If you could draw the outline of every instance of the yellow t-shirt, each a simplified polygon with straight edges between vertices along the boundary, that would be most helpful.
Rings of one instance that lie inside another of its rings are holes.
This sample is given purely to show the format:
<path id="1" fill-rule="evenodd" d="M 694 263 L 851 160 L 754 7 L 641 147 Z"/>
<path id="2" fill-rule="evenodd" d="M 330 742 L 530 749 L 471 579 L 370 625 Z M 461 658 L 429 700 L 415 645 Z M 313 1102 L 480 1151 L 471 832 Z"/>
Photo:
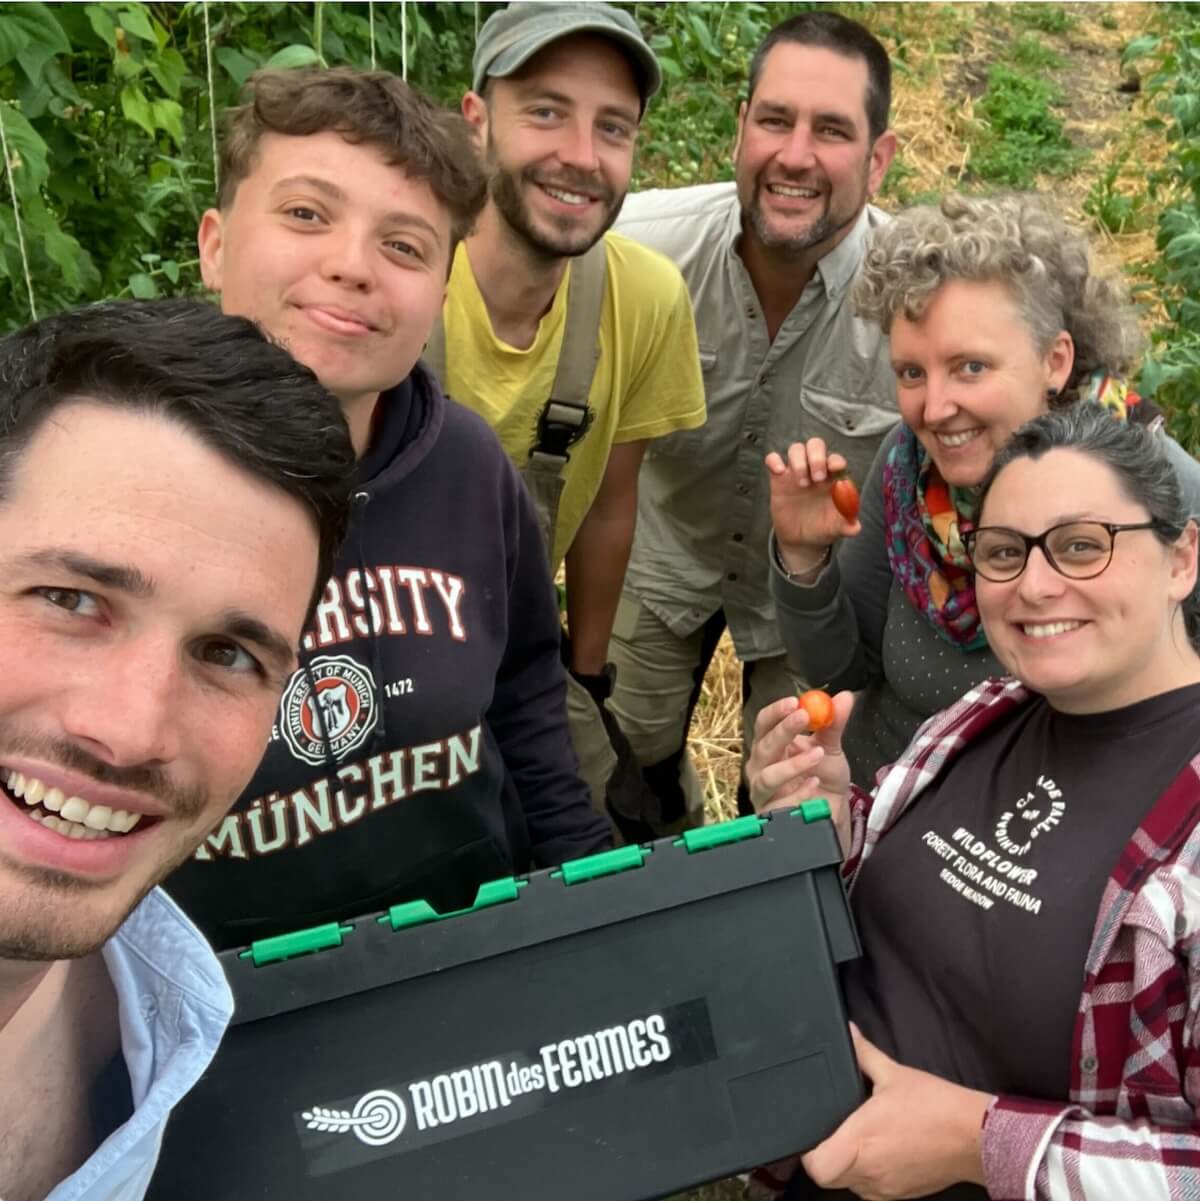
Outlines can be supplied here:
<path id="1" fill-rule="evenodd" d="M 552 568 L 561 563 L 600 487 L 612 444 L 658 438 L 673 431 L 696 428 L 705 421 L 705 399 L 690 297 L 678 269 L 666 257 L 618 234 L 605 234 L 607 277 L 600 329 L 600 355 L 588 398 L 592 416 L 589 431 L 570 448 L 555 533 Z M 447 395 L 480 414 L 494 429 L 517 468 L 525 466 L 536 439 L 537 424 L 553 384 L 563 338 L 570 265 L 531 347 L 522 351 L 496 339 L 464 245 L 458 245 L 443 312 L 448 378 L 443 381 Z"/>

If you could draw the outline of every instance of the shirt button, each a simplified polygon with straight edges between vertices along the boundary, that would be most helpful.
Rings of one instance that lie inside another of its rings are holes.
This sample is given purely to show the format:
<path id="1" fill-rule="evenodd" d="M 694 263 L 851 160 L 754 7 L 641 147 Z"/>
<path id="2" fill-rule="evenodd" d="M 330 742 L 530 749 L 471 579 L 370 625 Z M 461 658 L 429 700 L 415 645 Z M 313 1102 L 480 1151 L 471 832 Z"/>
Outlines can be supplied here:
<path id="1" fill-rule="evenodd" d="M 729 582 L 736 582 L 738 578 L 737 572 L 729 572 L 726 577 Z"/>
<path id="2" fill-rule="evenodd" d="M 739 533 L 734 533 L 732 536 L 732 540 L 736 543 L 741 543 L 743 540 L 743 534 Z"/>
<path id="3" fill-rule="evenodd" d="M 1092 1055 L 1086 1055 L 1082 1057 L 1080 1065 L 1083 1072 L 1087 1074 L 1094 1073 L 1098 1066 L 1098 1061 L 1096 1057 Z"/>
<path id="4" fill-rule="evenodd" d="M 1176 940 L 1182 940 L 1188 935 L 1188 923 L 1185 914 L 1178 914 L 1175 919 L 1174 928 L 1174 932 Z"/>
<path id="5" fill-rule="evenodd" d="M 139 1006 L 143 1019 L 148 1022 L 153 1021 L 158 1011 L 157 1001 L 153 996 L 146 994 L 139 999 Z"/>
<path id="6" fill-rule="evenodd" d="M 748 431 L 745 435 L 746 442 L 750 444 L 756 444 L 758 440 L 758 435 L 752 431 Z"/>
<path id="7" fill-rule="evenodd" d="M 746 496 L 749 492 L 749 487 L 743 483 L 736 484 L 735 492 L 739 495 Z"/>

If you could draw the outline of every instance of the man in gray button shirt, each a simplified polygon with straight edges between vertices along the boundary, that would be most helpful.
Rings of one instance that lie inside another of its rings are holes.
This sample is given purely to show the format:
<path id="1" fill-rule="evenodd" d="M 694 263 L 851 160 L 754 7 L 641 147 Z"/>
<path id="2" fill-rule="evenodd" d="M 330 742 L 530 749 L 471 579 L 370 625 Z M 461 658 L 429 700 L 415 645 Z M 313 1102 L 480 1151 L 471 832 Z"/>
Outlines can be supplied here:
<path id="1" fill-rule="evenodd" d="M 878 190 L 896 148 L 887 126 L 891 79 L 887 51 L 863 26 L 821 9 L 792 17 L 769 32 L 752 60 L 747 100 L 740 106 L 734 182 L 629 195 L 616 228 L 673 258 L 688 284 L 695 309 L 709 420 L 701 429 L 669 435 L 650 445 L 641 471 L 637 532 L 609 653 L 619 672 L 611 706 L 633 745 L 662 809 L 647 819 L 661 832 L 703 822 L 703 790 L 683 747 L 705 669 L 727 625 L 743 668 L 743 727 L 747 751 L 757 710 L 798 687 L 777 630 L 768 577 L 769 490 L 763 457 L 814 436 L 845 457 L 859 481 L 898 414 L 886 339 L 878 328 L 855 318 L 849 292 L 872 228 L 888 219 L 867 201 Z"/>

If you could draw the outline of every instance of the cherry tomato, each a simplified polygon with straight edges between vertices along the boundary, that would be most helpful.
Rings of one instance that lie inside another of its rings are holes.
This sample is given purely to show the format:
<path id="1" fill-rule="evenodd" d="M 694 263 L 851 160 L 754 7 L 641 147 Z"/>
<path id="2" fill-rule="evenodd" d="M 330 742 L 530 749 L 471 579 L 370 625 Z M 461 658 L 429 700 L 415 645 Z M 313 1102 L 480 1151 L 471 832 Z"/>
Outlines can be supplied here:
<path id="1" fill-rule="evenodd" d="M 800 704 L 807 713 L 809 721 L 809 729 L 814 732 L 818 731 L 831 725 L 834 719 L 834 711 L 832 699 L 827 693 L 821 690 L 810 690 L 803 693 L 799 698 Z"/>
<path id="2" fill-rule="evenodd" d="M 839 513 L 846 521 L 851 522 L 856 520 L 860 507 L 860 500 L 858 490 L 852 480 L 843 478 L 838 480 L 832 485 L 831 498 L 835 507 Z"/>

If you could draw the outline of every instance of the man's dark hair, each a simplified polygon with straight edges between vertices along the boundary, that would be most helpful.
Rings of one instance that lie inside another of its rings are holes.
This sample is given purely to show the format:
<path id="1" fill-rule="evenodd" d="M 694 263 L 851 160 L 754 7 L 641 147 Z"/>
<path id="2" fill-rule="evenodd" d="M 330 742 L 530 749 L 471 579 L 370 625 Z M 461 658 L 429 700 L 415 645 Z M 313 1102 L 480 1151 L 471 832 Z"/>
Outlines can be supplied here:
<path id="1" fill-rule="evenodd" d="M 46 318 L 0 340 L 0 502 L 4 501 L 14 466 L 42 424 L 59 407 L 83 400 L 157 414 L 179 424 L 232 464 L 295 498 L 308 511 L 318 535 L 320 560 L 311 605 L 315 605 L 331 572 L 334 553 L 344 536 L 355 473 L 355 456 L 340 405 L 320 384 L 314 374 L 265 337 L 249 319 L 224 315 L 212 305 L 196 300 L 174 300 L 105 302 Z"/>
<path id="2" fill-rule="evenodd" d="M 831 50 L 846 57 L 863 59 L 867 67 L 868 83 L 865 104 L 870 136 L 873 143 L 888 127 L 891 87 L 890 61 L 886 49 L 865 27 L 833 11 L 820 9 L 801 13 L 782 22 L 769 31 L 754 53 L 750 66 L 748 100 L 752 100 L 767 56 L 773 47 L 785 42 Z"/>
<path id="3" fill-rule="evenodd" d="M 487 201 L 486 180 L 467 121 L 460 115 L 440 106 L 389 72 L 315 67 L 287 70 L 265 70 L 255 73 L 246 84 L 244 103 L 224 112 L 218 207 L 229 208 L 239 184 L 252 172 L 263 135 L 309 136 L 329 130 L 353 144 L 365 144 L 378 150 L 389 164 L 403 170 L 409 177 L 426 182 L 435 196 L 450 211 L 452 232 L 451 254 L 457 242 L 468 235 Z"/>

